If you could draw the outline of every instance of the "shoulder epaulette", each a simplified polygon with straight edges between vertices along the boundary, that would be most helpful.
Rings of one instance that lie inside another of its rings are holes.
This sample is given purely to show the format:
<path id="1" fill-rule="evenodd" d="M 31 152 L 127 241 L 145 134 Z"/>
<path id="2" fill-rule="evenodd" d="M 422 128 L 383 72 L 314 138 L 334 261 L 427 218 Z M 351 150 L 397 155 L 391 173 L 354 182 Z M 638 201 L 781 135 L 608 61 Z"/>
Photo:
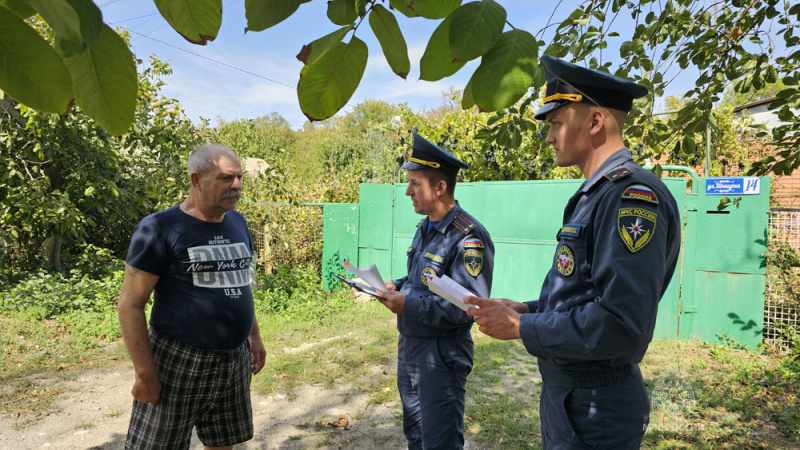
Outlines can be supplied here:
<path id="1" fill-rule="evenodd" d="M 625 165 L 620 165 L 605 173 L 604 177 L 610 181 L 613 182 L 623 179 L 631 175 L 633 173 L 624 166 Z"/>
<path id="2" fill-rule="evenodd" d="M 466 235 L 470 233 L 472 229 L 473 229 L 477 226 L 463 214 L 458 214 L 455 218 L 452 223 L 457 229 Z"/>
<path id="3" fill-rule="evenodd" d="M 423 219 L 425 218 L 421 219 L 418 223 L 416 227 L 419 228 L 425 219 Z"/>

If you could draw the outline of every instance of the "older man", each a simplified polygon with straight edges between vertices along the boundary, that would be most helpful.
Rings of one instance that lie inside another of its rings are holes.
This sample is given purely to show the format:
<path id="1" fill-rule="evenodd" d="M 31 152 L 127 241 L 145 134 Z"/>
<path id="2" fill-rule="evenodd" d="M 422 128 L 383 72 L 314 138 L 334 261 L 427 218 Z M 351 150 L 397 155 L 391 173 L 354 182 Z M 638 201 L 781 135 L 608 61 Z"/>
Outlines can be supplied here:
<path id="1" fill-rule="evenodd" d="M 252 259 L 252 244 L 246 221 L 235 209 L 241 192 L 243 171 L 239 159 L 229 148 L 206 143 L 194 150 L 189 157 L 190 193 L 182 203 L 144 218 L 134 232 L 129 249 L 124 280 L 118 306 L 118 312 L 125 343 L 134 366 L 133 408 L 126 444 L 127 449 L 168 449 L 189 448 L 193 426 L 206 448 L 228 448 L 252 438 L 253 430 L 249 380 L 263 368 L 265 351 L 259 332 L 249 280 L 249 269 Z M 152 293 L 154 298 L 148 332 L 144 309 Z"/>

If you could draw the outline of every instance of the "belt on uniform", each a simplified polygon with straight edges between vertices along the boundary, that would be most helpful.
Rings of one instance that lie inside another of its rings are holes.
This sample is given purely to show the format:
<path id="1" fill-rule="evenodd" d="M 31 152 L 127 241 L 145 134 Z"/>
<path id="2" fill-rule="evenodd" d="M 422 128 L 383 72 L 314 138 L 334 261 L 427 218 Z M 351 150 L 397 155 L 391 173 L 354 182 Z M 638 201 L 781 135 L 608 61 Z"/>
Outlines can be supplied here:
<path id="1" fill-rule="evenodd" d="M 540 361 L 539 368 L 544 384 L 556 387 L 593 388 L 615 385 L 641 373 L 637 364 L 631 364 L 619 366 L 599 366 L 592 370 L 574 371 L 576 370 L 561 370 L 556 366 Z"/>

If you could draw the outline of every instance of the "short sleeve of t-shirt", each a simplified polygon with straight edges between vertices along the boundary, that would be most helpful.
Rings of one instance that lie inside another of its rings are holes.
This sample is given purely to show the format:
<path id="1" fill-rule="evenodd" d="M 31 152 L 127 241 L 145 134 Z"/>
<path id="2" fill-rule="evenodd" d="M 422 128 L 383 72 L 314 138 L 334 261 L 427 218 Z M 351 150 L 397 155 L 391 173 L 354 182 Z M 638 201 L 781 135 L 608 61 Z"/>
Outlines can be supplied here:
<path id="1" fill-rule="evenodd" d="M 143 219 L 137 226 L 134 232 L 128 251 L 126 262 L 131 266 L 137 269 L 156 275 L 161 276 L 165 274 L 168 266 L 166 257 L 164 244 L 155 215 L 150 215 Z"/>

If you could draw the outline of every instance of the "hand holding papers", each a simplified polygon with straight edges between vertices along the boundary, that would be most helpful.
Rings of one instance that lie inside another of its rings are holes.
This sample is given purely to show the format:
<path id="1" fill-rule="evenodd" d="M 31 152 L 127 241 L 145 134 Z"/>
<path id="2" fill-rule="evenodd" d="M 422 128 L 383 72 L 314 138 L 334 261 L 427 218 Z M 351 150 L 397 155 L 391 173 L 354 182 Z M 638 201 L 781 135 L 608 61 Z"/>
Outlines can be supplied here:
<path id="1" fill-rule="evenodd" d="M 514 339 L 524 345 L 519 332 L 519 323 L 521 315 L 524 313 L 509 305 L 515 303 L 506 299 L 484 298 L 477 297 L 470 300 L 471 304 L 464 304 L 471 308 L 465 312 L 472 317 L 479 326 L 480 331 L 497 339 L 504 340 Z"/>
<path id="2" fill-rule="evenodd" d="M 474 305 L 469 305 L 463 302 L 463 297 L 474 294 L 446 275 L 439 277 L 435 275 L 429 279 L 428 286 L 431 291 L 463 310 L 466 311 L 470 308 L 478 308 Z"/>
<path id="3" fill-rule="evenodd" d="M 347 270 L 365 282 L 366 284 L 334 274 L 334 276 L 359 291 L 366 293 L 375 297 L 382 298 L 376 291 L 379 290 L 385 291 L 386 289 L 382 278 L 377 268 L 374 264 L 366 268 L 357 268 L 345 259 L 342 264 Z"/>

